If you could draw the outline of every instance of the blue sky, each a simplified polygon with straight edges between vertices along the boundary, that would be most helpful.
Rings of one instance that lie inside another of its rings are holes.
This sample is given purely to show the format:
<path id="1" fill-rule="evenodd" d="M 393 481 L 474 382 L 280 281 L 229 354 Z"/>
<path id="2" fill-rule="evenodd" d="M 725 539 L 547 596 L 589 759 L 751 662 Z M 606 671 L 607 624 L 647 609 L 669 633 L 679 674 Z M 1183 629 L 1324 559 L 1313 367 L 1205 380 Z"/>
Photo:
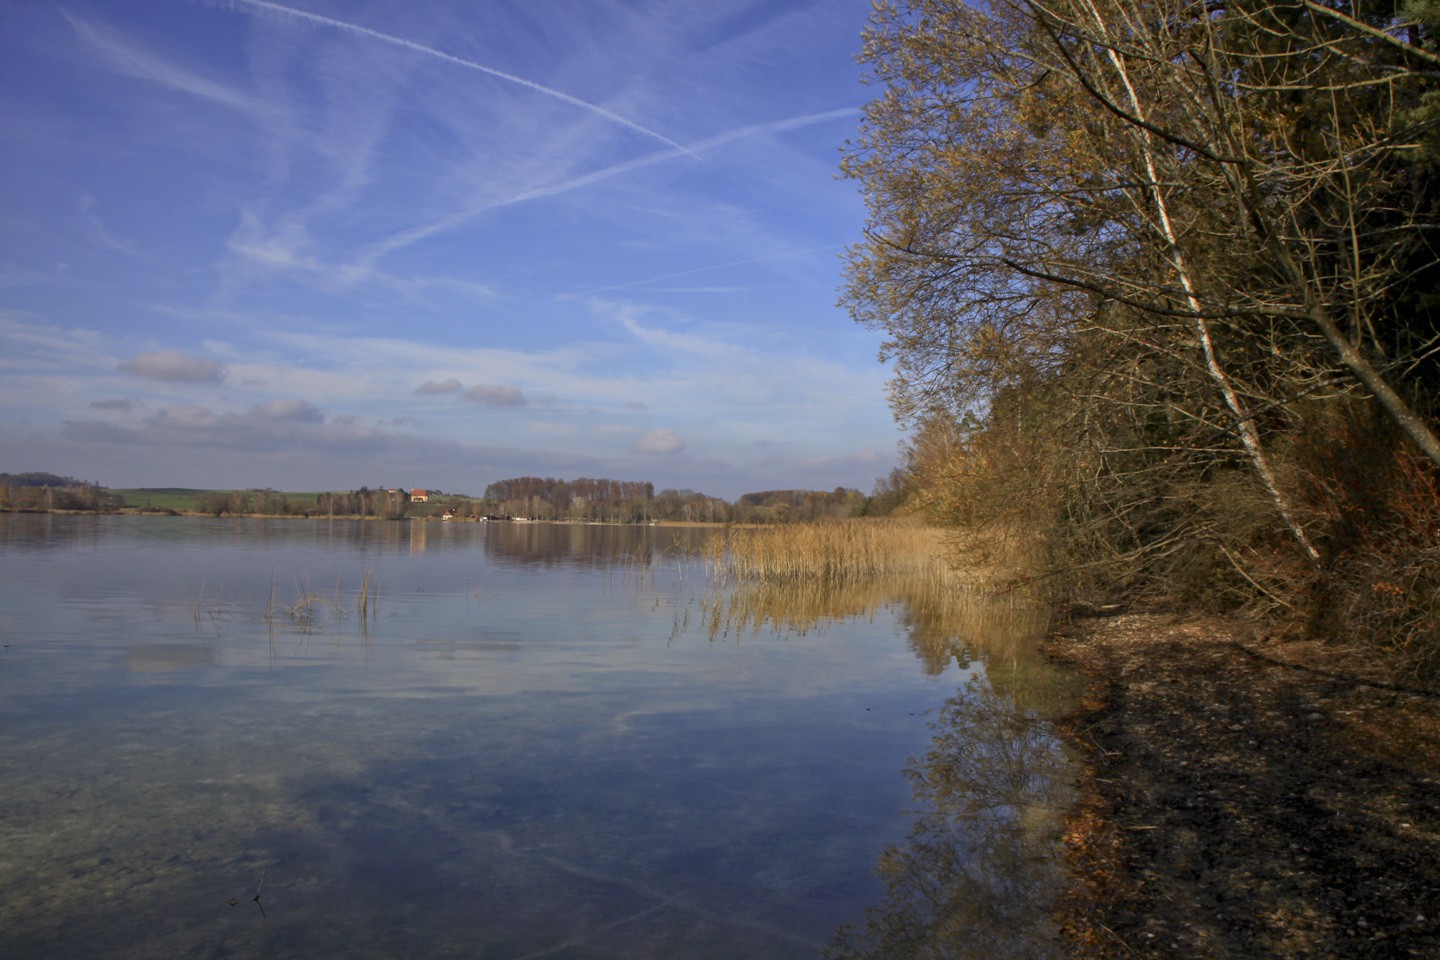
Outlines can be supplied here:
<path id="1" fill-rule="evenodd" d="M 645 480 L 731 499 L 751 489 L 869 487 L 893 467 L 899 433 L 888 412 L 877 338 L 836 307 L 842 249 L 859 238 L 865 210 L 854 184 L 836 179 L 839 153 L 870 93 L 854 60 L 870 0 L 322 0 L 201 2 L 197 0 L 8 0 L 0 5 L 0 471 L 52 470 L 115 486 L 268 486 L 287 490 L 409 485 L 479 494 L 490 481 L 518 475 Z"/>

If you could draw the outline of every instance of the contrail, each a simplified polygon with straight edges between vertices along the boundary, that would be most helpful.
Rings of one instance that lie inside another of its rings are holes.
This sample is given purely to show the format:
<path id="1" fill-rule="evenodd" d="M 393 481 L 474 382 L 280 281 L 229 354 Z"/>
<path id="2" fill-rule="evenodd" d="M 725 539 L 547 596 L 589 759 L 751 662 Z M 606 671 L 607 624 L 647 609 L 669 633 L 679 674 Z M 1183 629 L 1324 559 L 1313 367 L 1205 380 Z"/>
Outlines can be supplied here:
<path id="1" fill-rule="evenodd" d="M 777 254 L 751 258 L 697 268 L 599 288 L 579 293 L 557 295 L 554 299 L 558 301 L 586 297 L 607 292 L 647 285 L 653 283 L 714 271 L 812 253 L 843 249 L 843 245 L 830 245 L 792 250 Z"/>
<path id="2" fill-rule="evenodd" d="M 695 149 L 703 150 L 735 140 L 766 133 L 779 133 L 862 113 L 859 107 L 846 107 L 833 110 L 738 128 L 717 135 L 695 144 Z"/>
<path id="3" fill-rule="evenodd" d="M 440 50 L 352 23 L 300 10 L 266 0 L 229 0 L 229 5 L 236 9 L 247 8 L 269 12 L 321 25 L 352 34 L 366 37 L 396 46 L 507 81 L 580 108 L 666 145 L 682 154 L 699 159 L 690 149 L 657 132 L 595 104 L 528 80 Z"/>
<path id="4" fill-rule="evenodd" d="M 524 191 L 509 198 L 453 214 L 438 222 L 401 232 L 371 247 L 349 270 L 356 276 L 364 274 L 383 256 L 459 224 L 487 210 L 568 192 L 625 173 L 671 159 L 681 154 L 696 156 L 691 150 L 704 150 L 736 140 L 767 133 L 786 131 L 861 113 L 859 108 L 849 107 L 738 128 L 714 136 L 687 148 L 679 145 L 611 166 L 561 182 Z M 557 299 L 567 299 L 656 282 L 672 278 L 738 264 L 726 264 L 719 267 L 712 267 L 607 287 L 581 293 L 560 295 Z M 796 253 L 816 252 L 808 250 Z"/>
<path id="5" fill-rule="evenodd" d="M 688 148 L 678 145 L 672 150 L 654 153 L 607 167 L 558 184 L 535 188 L 517 195 L 496 206 L 510 204 L 565 192 L 627 172 L 673 158 L 680 152 L 697 157 L 696 151 L 703 151 L 733 141 L 766 133 L 778 133 L 861 113 L 860 108 L 848 107 L 839 109 L 738 128 L 713 136 Z"/>

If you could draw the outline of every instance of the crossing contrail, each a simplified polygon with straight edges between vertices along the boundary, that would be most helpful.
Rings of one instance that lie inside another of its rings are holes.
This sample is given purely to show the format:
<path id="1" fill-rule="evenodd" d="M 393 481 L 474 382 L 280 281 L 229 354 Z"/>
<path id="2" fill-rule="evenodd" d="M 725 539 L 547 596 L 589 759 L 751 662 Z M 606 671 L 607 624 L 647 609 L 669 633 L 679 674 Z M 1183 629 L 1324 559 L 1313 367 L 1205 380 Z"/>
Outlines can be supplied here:
<path id="1" fill-rule="evenodd" d="M 670 150 L 657 152 L 617 164 L 550 186 L 538 187 L 515 196 L 503 203 L 508 204 L 565 192 L 636 169 L 674 158 L 678 151 L 697 157 L 696 151 L 704 151 L 733 141 L 768 133 L 779 133 L 860 113 L 860 108 L 849 107 L 738 128 L 711 137 L 696 143 L 690 148 L 678 146 Z"/>
<path id="2" fill-rule="evenodd" d="M 861 113 L 860 108 L 848 107 L 733 129 L 697 143 L 691 148 L 677 146 L 613 165 L 557 183 L 529 189 L 503 200 L 455 213 L 437 222 L 400 232 L 371 247 L 350 269 L 357 276 L 365 273 L 381 258 L 389 253 L 451 228 L 489 209 L 568 192 L 625 173 L 672 159 L 682 152 L 694 156 L 693 150 L 705 150 L 737 140 L 768 133 L 779 133 Z M 737 264 L 725 264 L 720 267 L 710 267 L 602 288 L 584 293 L 560 295 L 557 299 L 566 299 L 650 283 Z"/>
<path id="3" fill-rule="evenodd" d="M 560 294 L 554 297 L 556 301 L 582 298 L 612 291 L 636 287 L 697 274 L 775 260 L 787 257 L 843 249 L 843 245 L 829 245 L 787 251 L 782 253 L 751 258 L 707 266 L 594 289 L 582 293 Z"/>
<path id="4" fill-rule="evenodd" d="M 577 107 L 652 139 L 695 159 L 700 159 L 691 149 L 655 131 L 593 103 L 523 78 L 422 44 L 356 24 L 293 8 L 266 0 L 227 0 L 231 9 L 247 9 L 271 13 L 328 27 L 354 35 L 369 38 L 507 81 Z"/>

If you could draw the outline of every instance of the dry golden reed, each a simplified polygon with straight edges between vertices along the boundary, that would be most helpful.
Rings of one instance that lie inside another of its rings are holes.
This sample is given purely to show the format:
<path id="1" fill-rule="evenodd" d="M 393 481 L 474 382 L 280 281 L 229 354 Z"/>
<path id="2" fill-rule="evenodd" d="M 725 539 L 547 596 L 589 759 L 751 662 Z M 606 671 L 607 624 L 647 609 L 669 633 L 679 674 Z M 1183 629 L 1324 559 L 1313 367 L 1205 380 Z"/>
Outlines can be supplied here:
<path id="1" fill-rule="evenodd" d="M 849 518 L 788 525 L 732 528 L 709 542 L 710 565 L 719 582 L 782 583 L 810 580 L 834 582 L 900 577 L 928 581 L 945 588 L 970 587 L 1008 591 L 1034 582 L 1029 573 L 1041 568 L 1041 546 L 1034 538 L 1003 528 L 959 530 L 927 524 L 915 518 Z"/>
<path id="2" fill-rule="evenodd" d="M 844 581 L 896 576 L 943 577 L 950 571 L 950 551 L 945 530 L 913 521 L 884 519 L 851 519 L 773 526 L 734 528 L 712 542 L 710 561 L 718 577 L 744 581 L 781 582 L 812 580 Z"/>

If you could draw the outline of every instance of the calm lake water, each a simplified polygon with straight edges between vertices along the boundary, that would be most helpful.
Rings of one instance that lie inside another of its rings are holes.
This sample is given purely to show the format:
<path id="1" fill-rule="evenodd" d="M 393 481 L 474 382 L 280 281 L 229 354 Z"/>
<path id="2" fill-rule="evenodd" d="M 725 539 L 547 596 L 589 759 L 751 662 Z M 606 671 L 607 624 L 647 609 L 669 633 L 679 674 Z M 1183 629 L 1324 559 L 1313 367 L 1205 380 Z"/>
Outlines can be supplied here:
<path id="1" fill-rule="evenodd" d="M 878 587 L 716 592 L 693 551 L 707 532 L 654 527 L 0 515 L 0 957 L 175 958 L 756 958 L 907 955 L 932 942 L 951 956 L 1045 956 L 1055 884 L 1056 812 L 1070 801 L 1065 756 L 1040 716 L 1064 703 L 1075 684 L 1034 652 L 1044 617 L 1034 609 Z"/>

